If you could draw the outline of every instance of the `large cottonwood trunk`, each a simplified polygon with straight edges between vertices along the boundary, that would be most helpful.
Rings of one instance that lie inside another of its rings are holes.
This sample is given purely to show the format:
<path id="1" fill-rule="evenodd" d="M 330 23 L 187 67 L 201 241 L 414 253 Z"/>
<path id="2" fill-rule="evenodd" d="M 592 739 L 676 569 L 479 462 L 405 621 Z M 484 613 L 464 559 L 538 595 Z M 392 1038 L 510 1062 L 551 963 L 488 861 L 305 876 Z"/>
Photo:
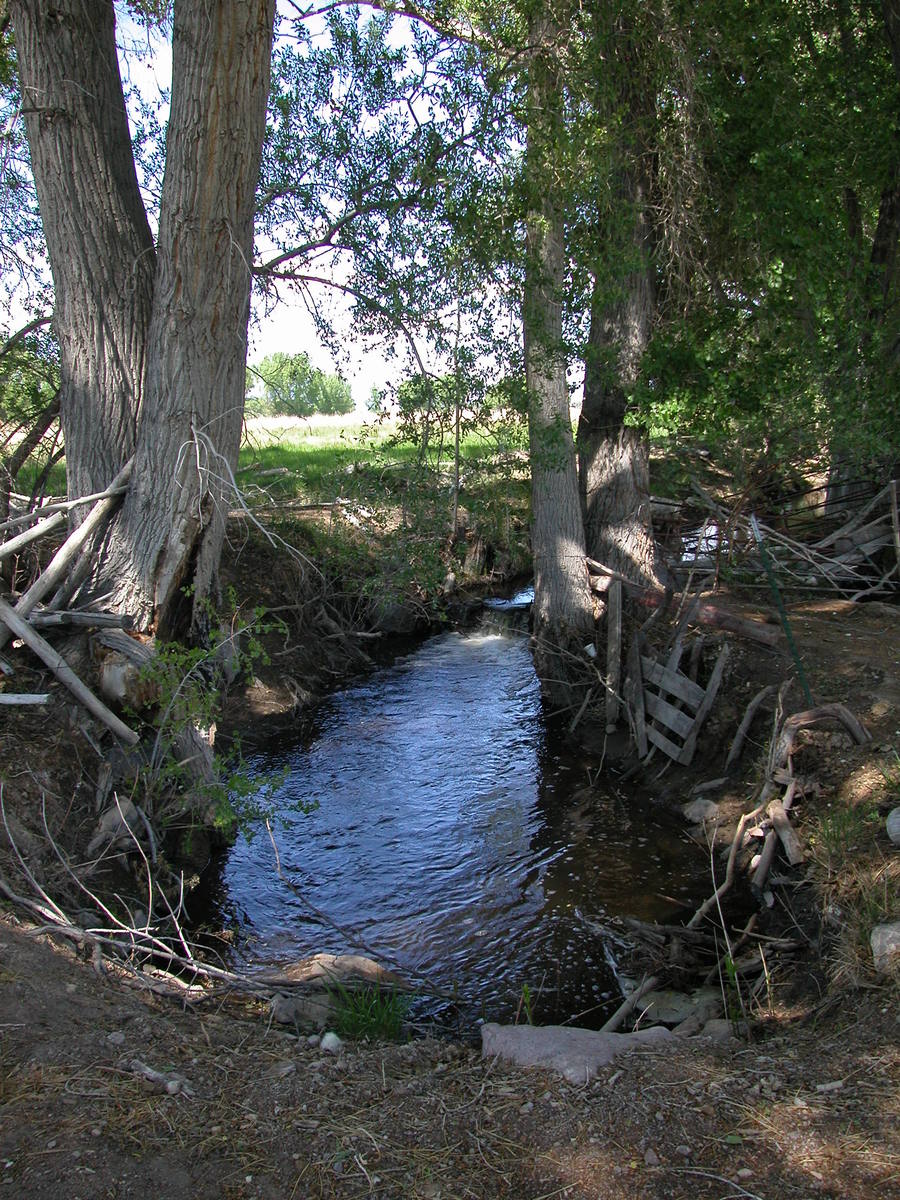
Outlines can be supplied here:
<path id="1" fill-rule="evenodd" d="M 218 565 L 224 533 L 226 484 L 236 461 L 241 427 L 251 277 L 253 213 L 267 102 L 275 0 L 175 1 L 172 100 L 167 138 L 158 248 L 154 251 L 137 185 L 115 48 L 113 7 L 110 0 L 14 0 L 12 6 L 34 170 L 57 295 L 56 326 L 62 348 L 63 412 L 70 494 L 99 491 L 134 453 L 133 487 L 115 521 L 88 592 L 106 594 L 144 630 L 156 625 L 163 635 L 197 627 Z"/>
<path id="2" fill-rule="evenodd" d="M 655 314 L 655 296 L 649 268 L 638 265 L 617 284 L 611 298 L 600 285 L 595 285 L 585 372 L 584 398 L 577 431 L 579 479 L 584 510 L 585 542 L 588 555 L 640 584 L 658 584 L 663 571 L 653 533 L 651 516 L 648 447 L 639 430 L 625 424 L 628 388 L 637 380 L 641 358 L 647 347 Z M 646 218 L 636 211 L 635 222 L 639 228 Z"/>
<path id="3" fill-rule="evenodd" d="M 242 421 L 253 246 L 253 217 L 269 83 L 274 0 L 232 0 L 227 4 L 176 3 L 173 36 L 173 92 L 167 139 L 155 286 L 148 344 L 147 396 L 139 424 L 133 484 L 114 530 L 109 552 L 110 578 L 122 607 L 128 607 L 141 628 L 156 620 L 162 633 L 178 632 L 188 622 L 183 587 L 191 585 L 189 623 L 196 629 L 218 565 L 224 534 L 230 474 L 236 465 Z"/>
<path id="4" fill-rule="evenodd" d="M 155 261 L 153 242 L 137 182 L 115 44 L 115 20 L 111 0 L 11 0 L 8 10 L 13 21 L 24 116 L 55 291 L 54 327 L 61 353 L 60 413 L 66 448 L 68 492 L 72 498 L 104 489 L 134 451 L 138 411 L 142 400 Z"/>
<path id="5" fill-rule="evenodd" d="M 593 611 L 586 566 L 583 525 L 578 486 L 563 343 L 561 294 L 564 283 L 565 258 L 563 220 L 553 200 L 552 146 L 554 113 L 559 81 L 550 28 L 539 28 L 534 41 L 540 46 L 532 62 L 527 158 L 531 204 L 526 223 L 527 256 L 524 286 L 523 321 L 533 513 L 532 539 L 535 579 L 533 626 L 536 665 L 545 694 L 555 702 L 565 702 L 569 699 L 567 651 L 580 646 L 593 631 Z"/>
<path id="6" fill-rule="evenodd" d="M 579 477 L 584 514 L 586 548 L 590 556 L 640 584 L 659 584 L 663 570 L 653 535 L 650 504 L 648 446 L 638 430 L 625 424 L 629 391 L 636 383 L 656 320 L 658 303 L 654 261 L 656 233 L 653 217 L 655 94 L 645 79 L 634 30 L 627 16 L 613 16 L 608 78 L 598 85 L 598 109 L 617 131 L 617 147 L 606 187 L 615 202 L 598 201 L 597 234 L 598 257 L 591 300 L 589 342 L 585 359 L 584 399 L 577 430 Z"/>

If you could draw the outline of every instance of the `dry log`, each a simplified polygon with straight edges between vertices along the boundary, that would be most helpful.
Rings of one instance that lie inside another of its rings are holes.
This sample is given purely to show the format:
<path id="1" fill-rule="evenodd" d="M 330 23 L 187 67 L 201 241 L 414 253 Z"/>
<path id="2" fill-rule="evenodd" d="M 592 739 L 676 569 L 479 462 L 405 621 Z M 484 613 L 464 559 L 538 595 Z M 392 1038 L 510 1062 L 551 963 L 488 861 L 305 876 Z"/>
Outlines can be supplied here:
<path id="1" fill-rule="evenodd" d="M 113 481 L 103 499 L 99 500 L 85 520 L 69 537 L 59 549 L 44 572 L 20 599 L 15 606 L 15 615 L 26 617 L 45 596 L 59 586 L 73 561 L 88 541 L 110 517 L 130 476 L 133 460 L 129 460 Z M 0 649 L 7 643 L 11 634 L 11 626 L 4 630 L 0 627 Z"/>
<path id="2" fill-rule="evenodd" d="M 0 545 L 0 561 L 18 552 L 29 543 L 52 532 L 67 521 L 64 513 L 56 513 Z"/>
<path id="3" fill-rule="evenodd" d="M 139 736 L 126 725 L 97 698 L 75 674 L 58 652 L 53 649 L 31 626 L 4 601 L 0 599 L 0 619 L 13 634 L 21 639 L 49 668 L 54 674 L 90 712 L 105 724 L 122 740 L 131 745 L 137 744 Z"/>
<path id="4" fill-rule="evenodd" d="M 70 610 L 57 612 L 53 611 L 38 610 L 31 613 L 28 619 L 33 628 L 51 628 L 69 626 L 85 628 L 105 628 L 128 629 L 132 623 L 132 618 L 121 614 Z"/>
<path id="5" fill-rule="evenodd" d="M 15 706 L 44 705 L 48 703 L 50 697 L 49 693 L 33 694 L 0 693 L 0 706 Z"/>

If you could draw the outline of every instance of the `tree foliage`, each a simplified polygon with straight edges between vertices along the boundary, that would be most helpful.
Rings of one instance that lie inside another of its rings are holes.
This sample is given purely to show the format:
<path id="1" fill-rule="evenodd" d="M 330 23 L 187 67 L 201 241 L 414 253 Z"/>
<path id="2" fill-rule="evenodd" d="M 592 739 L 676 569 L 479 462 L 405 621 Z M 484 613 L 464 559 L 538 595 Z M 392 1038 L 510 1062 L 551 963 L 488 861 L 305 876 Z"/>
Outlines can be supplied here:
<path id="1" fill-rule="evenodd" d="M 293 355 L 277 352 L 266 356 L 256 367 L 247 370 L 247 399 L 244 409 L 249 413 L 264 415 L 286 415 L 304 417 L 315 413 L 338 414 L 353 412 L 354 404 L 349 385 L 338 375 L 330 374 L 312 366 L 306 352 Z"/>

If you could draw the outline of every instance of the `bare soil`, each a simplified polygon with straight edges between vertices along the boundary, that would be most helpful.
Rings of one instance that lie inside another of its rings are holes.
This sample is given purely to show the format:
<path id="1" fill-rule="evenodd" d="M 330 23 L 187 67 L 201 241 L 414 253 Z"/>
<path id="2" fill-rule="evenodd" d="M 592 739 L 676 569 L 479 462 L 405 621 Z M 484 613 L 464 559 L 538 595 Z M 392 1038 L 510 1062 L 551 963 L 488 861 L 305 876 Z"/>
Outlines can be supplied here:
<path id="1" fill-rule="evenodd" d="M 482 1060 L 476 1045 L 421 1038 L 406 1044 L 347 1044 L 336 1056 L 271 1024 L 267 1009 L 221 992 L 200 1003 L 178 1003 L 92 960 L 89 952 L 38 929 L 22 907 L 6 902 L 0 915 L 0 1193 L 42 1200 L 144 1196 L 207 1198 L 380 1197 L 431 1200 L 508 1197 L 518 1200 L 648 1198 L 900 1197 L 900 1129 L 897 983 L 874 974 L 852 902 L 851 878 L 873 881 L 883 910 L 897 917 L 897 853 L 874 818 L 898 802 L 895 749 L 900 748 L 900 625 L 894 608 L 827 601 L 791 606 L 791 619 L 816 701 L 845 703 L 868 727 L 873 741 L 857 747 L 836 727 L 804 733 L 794 766 L 819 782 L 797 813 L 810 856 L 778 890 L 777 920 L 798 930 L 805 953 L 772 961 L 771 987 L 755 1007 L 747 1037 L 719 1044 L 697 1039 L 621 1058 L 585 1087 L 572 1086 L 553 1074 Z M 95 822 L 93 802 L 98 760 L 84 716 L 16 651 L 16 690 L 51 690 L 54 703 L 44 710 L 5 710 L 0 722 L 0 775 L 7 820 L 33 875 L 49 895 L 66 883 L 47 834 L 70 847 L 85 846 Z M 671 804 L 688 800 L 693 785 L 721 776 L 723 756 L 747 702 L 762 683 L 779 682 L 790 672 L 789 657 L 735 639 L 729 678 L 691 773 L 666 772 L 654 785 Z M 772 730 L 770 716 L 758 718 L 738 776 L 709 793 L 731 817 L 750 802 Z M 281 660 L 243 695 L 244 711 L 271 714 L 295 703 Z M 850 843 L 828 841 L 828 815 L 852 808 L 868 816 Z M 35 894 L 6 845 L 0 865 L 13 890 Z M 804 707 L 795 691 L 789 709 Z"/>

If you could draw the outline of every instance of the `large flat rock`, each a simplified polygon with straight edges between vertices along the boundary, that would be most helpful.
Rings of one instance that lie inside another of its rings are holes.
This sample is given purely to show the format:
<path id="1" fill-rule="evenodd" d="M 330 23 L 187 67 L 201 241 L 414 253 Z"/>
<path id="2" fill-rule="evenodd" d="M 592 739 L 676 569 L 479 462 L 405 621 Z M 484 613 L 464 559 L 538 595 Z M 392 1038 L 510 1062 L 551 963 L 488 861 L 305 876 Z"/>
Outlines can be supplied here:
<path id="1" fill-rule="evenodd" d="M 674 1038 L 674 1033 L 660 1025 L 629 1033 L 605 1033 L 559 1026 L 540 1027 L 524 1025 L 508 1026 L 486 1023 L 482 1028 L 482 1055 L 486 1058 L 495 1056 L 519 1066 L 547 1068 L 562 1075 L 571 1083 L 582 1084 L 594 1078 L 599 1070 L 621 1054 L 642 1046 L 658 1045 Z"/>

